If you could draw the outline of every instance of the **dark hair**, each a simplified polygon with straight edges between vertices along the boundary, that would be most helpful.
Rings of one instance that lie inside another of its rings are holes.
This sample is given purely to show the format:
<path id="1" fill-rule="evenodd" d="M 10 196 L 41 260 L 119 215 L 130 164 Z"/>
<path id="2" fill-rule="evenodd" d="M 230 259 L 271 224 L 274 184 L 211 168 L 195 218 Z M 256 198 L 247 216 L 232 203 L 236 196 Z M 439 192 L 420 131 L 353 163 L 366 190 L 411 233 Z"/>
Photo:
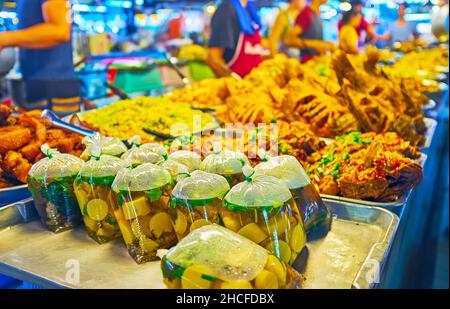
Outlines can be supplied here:
<path id="1" fill-rule="evenodd" d="M 361 14 L 360 12 L 352 8 L 352 9 L 343 13 L 341 19 L 341 23 L 345 25 L 346 24 L 348 24 L 351 18 L 360 14 Z"/>
<path id="2" fill-rule="evenodd" d="M 362 5 L 364 5 L 363 1 L 361 0 L 353 0 L 349 3 L 353 6 Z"/>
<path id="3" fill-rule="evenodd" d="M 409 7 L 407 3 L 405 2 L 401 2 L 398 4 L 398 8 L 402 6 L 406 9 Z"/>

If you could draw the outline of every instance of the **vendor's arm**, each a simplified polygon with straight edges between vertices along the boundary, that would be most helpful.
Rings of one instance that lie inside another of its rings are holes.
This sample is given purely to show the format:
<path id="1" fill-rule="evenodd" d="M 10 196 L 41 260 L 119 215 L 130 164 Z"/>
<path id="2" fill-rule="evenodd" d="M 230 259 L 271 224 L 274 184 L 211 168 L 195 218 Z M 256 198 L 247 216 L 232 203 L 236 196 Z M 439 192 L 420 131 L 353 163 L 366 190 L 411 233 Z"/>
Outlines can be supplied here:
<path id="1" fill-rule="evenodd" d="M 225 77 L 230 75 L 230 71 L 228 70 L 228 66 L 225 62 L 223 56 L 224 52 L 223 48 L 212 47 L 208 49 L 207 63 L 216 75 L 218 77 Z"/>
<path id="2" fill-rule="evenodd" d="M 268 37 L 269 45 L 270 52 L 272 57 L 278 52 L 278 45 L 288 24 L 286 21 L 287 21 L 286 12 L 281 11 L 278 15 Z"/>
<path id="3" fill-rule="evenodd" d="M 42 6 L 44 22 L 23 30 L 4 32 L 0 33 L 0 47 L 13 47 L 15 46 L 23 48 L 42 49 L 49 48 L 64 42 L 69 41 L 71 36 L 70 9 L 67 0 L 47 0 Z"/>
<path id="4" fill-rule="evenodd" d="M 285 45 L 302 49 L 313 49 L 321 53 L 325 53 L 329 51 L 333 51 L 335 49 L 335 45 L 331 42 L 321 40 L 309 39 L 305 39 L 299 38 L 302 32 L 302 28 L 297 25 L 290 30 L 286 36 L 284 40 Z"/>

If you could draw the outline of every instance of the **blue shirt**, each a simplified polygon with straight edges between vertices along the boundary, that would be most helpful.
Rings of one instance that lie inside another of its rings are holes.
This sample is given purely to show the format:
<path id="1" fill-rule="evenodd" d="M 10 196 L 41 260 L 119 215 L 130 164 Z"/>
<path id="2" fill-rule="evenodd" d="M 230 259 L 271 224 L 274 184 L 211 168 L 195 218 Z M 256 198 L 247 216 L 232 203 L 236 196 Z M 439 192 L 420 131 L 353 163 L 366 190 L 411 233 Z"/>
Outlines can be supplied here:
<path id="1" fill-rule="evenodd" d="M 24 80 L 36 80 L 40 81 L 57 80 L 72 80 L 76 78 L 74 71 L 72 48 L 71 42 L 65 42 L 53 47 L 45 49 L 28 49 L 24 48 L 20 49 L 20 65 L 22 74 Z M 17 11 L 19 20 L 18 29 L 25 29 L 44 22 L 42 6 L 47 0 L 18 0 L 17 5 Z"/>
<path id="2" fill-rule="evenodd" d="M 415 32 L 414 25 L 408 22 L 400 26 L 395 22 L 393 22 L 389 24 L 389 30 L 391 34 L 390 43 L 391 47 L 393 43 L 398 42 L 405 42 L 410 40 Z"/>

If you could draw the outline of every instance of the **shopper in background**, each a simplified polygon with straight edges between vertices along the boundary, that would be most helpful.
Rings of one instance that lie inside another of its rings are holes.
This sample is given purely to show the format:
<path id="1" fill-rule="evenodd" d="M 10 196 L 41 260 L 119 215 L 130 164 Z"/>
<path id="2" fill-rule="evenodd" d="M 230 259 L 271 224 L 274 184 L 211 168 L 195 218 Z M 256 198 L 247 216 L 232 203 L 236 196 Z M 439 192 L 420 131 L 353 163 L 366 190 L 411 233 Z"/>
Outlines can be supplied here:
<path id="1" fill-rule="evenodd" d="M 80 84 L 74 72 L 71 36 L 70 3 L 65 0 L 17 0 L 17 12 L 19 20 L 18 31 L 0 32 L 0 49 L 6 47 L 20 47 L 20 69 L 25 82 L 27 101 L 24 107 L 28 109 L 41 109 L 50 108 L 57 113 L 62 116 L 79 111 L 81 102 L 80 95 Z"/>
<path id="2" fill-rule="evenodd" d="M 306 0 L 292 0 L 287 8 L 280 11 L 270 32 L 269 39 L 268 37 L 270 52 L 272 57 L 280 51 L 285 53 L 291 57 L 299 57 L 299 52 L 298 48 L 293 48 L 283 47 L 284 39 L 289 30 L 294 27 L 297 18 L 299 14 L 306 4 Z"/>
<path id="3" fill-rule="evenodd" d="M 387 34 L 387 38 L 391 47 L 394 42 L 403 42 L 408 41 L 418 36 L 414 25 L 405 20 L 405 15 L 407 7 L 407 3 L 400 3 L 398 6 L 398 19 L 394 22 L 389 24 L 389 31 Z"/>
<path id="4" fill-rule="evenodd" d="M 361 13 L 354 9 L 343 13 L 341 21 L 342 26 L 339 32 L 339 49 L 347 53 L 352 54 L 359 54 L 359 39 L 357 30 L 361 23 L 362 17 Z"/>
<path id="5" fill-rule="evenodd" d="M 362 17 L 361 22 L 359 26 L 356 30 L 358 34 L 359 40 L 359 44 L 361 45 L 365 43 L 365 41 L 371 41 L 376 42 L 382 40 L 386 40 L 386 37 L 377 35 L 375 31 L 373 26 L 368 22 L 364 16 L 363 11 L 363 4 L 362 0 L 353 0 L 351 3 L 352 6 L 351 10 L 354 10 L 360 13 Z M 338 27 L 339 31 L 343 26 L 342 22 L 338 22 Z M 365 37 L 362 35 L 365 34 Z"/>
<path id="6" fill-rule="evenodd" d="M 294 27 L 287 34 L 284 42 L 287 46 L 299 48 L 301 52 L 300 58 L 302 62 L 308 61 L 315 56 L 334 50 L 335 47 L 333 43 L 324 41 L 323 38 L 323 27 L 322 20 L 320 16 L 320 6 L 328 2 L 328 0 L 312 0 L 311 4 L 303 9 L 298 16 Z"/>
<path id="7" fill-rule="evenodd" d="M 218 7 L 216 12 L 212 19 L 211 26 L 211 35 L 209 43 L 207 62 L 218 77 L 228 76 L 233 72 L 243 77 L 262 62 L 262 52 L 261 37 L 259 31 L 261 27 L 261 22 L 258 15 L 256 6 L 253 1 L 241 0 L 224 0 Z"/>

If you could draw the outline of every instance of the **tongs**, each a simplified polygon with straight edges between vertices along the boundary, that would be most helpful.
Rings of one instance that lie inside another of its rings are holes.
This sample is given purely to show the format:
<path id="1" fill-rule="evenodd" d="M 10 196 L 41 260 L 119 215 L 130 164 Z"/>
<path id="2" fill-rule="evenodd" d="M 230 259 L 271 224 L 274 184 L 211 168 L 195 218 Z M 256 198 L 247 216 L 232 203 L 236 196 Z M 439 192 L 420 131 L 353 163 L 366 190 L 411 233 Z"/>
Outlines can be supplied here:
<path id="1" fill-rule="evenodd" d="M 184 85 L 187 86 L 191 86 L 191 82 L 190 81 L 184 74 L 180 69 L 178 66 L 178 59 L 174 57 L 167 53 L 165 53 L 165 57 L 171 67 L 177 74 L 181 79 Z"/>
<path id="2" fill-rule="evenodd" d="M 41 119 L 45 119 L 49 121 L 54 127 L 62 129 L 85 136 L 92 137 L 99 132 L 91 130 L 90 130 L 76 126 L 60 119 L 55 113 L 47 109 L 45 109 L 41 114 Z M 122 141 L 129 150 L 133 146 L 127 141 L 129 140 L 122 140 Z"/>

